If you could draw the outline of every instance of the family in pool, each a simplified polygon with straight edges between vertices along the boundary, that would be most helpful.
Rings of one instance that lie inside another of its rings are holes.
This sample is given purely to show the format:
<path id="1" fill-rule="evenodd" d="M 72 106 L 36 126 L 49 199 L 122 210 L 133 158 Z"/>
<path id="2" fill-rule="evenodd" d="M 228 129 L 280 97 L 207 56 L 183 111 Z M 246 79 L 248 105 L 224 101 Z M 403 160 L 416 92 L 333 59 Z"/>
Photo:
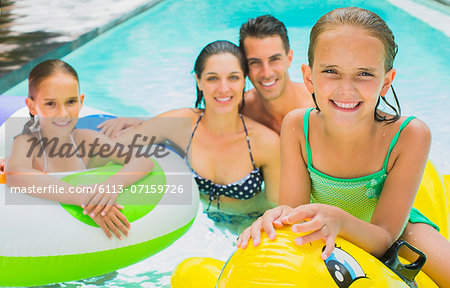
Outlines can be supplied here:
<path id="1" fill-rule="evenodd" d="M 102 133 L 74 129 L 85 95 L 79 93 L 78 76 L 71 66 L 60 60 L 48 60 L 36 66 L 29 76 L 29 96 L 26 102 L 32 117 L 23 134 L 16 137 L 12 154 L 5 166 L 8 184 L 25 186 L 38 181 L 29 175 L 33 173 L 48 185 L 58 181 L 44 174 L 50 171 L 73 170 L 102 165 L 107 161 L 125 162 L 121 155 L 111 155 L 108 160 L 85 156 L 66 159 L 26 156 L 28 138 L 55 135 L 76 147 L 83 141 L 98 139 L 103 143 L 129 145 L 136 135 L 153 135 L 159 139 L 168 139 L 184 151 L 186 163 L 191 169 L 209 217 L 215 220 L 225 220 L 235 217 L 257 220 L 242 232 L 237 241 L 237 246 L 245 250 L 251 237 L 255 246 L 259 244 L 261 230 L 271 239 L 276 239 L 275 229 L 290 224 L 293 231 L 310 233 L 295 240 L 299 246 L 322 238 L 326 246 L 321 257 L 326 260 L 333 250 L 336 236 L 340 236 L 354 243 L 376 257 L 381 257 L 396 239 L 403 239 L 427 254 L 427 261 L 423 269 L 440 287 L 450 287 L 450 277 L 445 273 L 450 264 L 450 243 L 438 232 L 439 228 L 412 206 L 423 174 L 431 143 L 430 129 L 420 119 L 400 116 L 400 105 L 392 86 L 396 73 L 393 64 L 397 49 L 392 31 L 378 15 L 365 9 L 349 7 L 332 10 L 320 18 L 311 30 L 307 64 L 301 66 L 304 83 L 291 82 L 288 72 L 293 56 L 284 24 L 269 14 L 252 19 L 241 25 L 239 47 L 229 41 L 215 41 L 204 47 L 197 58 L 194 68 L 197 92 L 195 107 L 171 110 L 146 121 L 130 118 L 119 118 L 103 122 L 99 127 Z M 60 195 L 52 200 L 80 205 L 103 229 L 108 236 L 126 234 L 130 226 L 115 200 L 117 196 L 96 191 L 88 197 Z M 130 185 L 153 169 L 153 162 L 134 156 L 123 168 L 120 174 L 110 178 L 109 185 Z M 158 125 L 156 119 L 166 117 L 182 117 L 190 119 L 191 127 L 189 142 L 175 132 Z M 390 114 L 377 108 L 382 100 L 394 112 Z M 245 80 L 247 75 L 255 88 L 245 92 Z M 395 105 L 390 104 L 385 96 L 392 89 Z M 403 257 L 414 262 L 414 255 L 404 252 Z"/>

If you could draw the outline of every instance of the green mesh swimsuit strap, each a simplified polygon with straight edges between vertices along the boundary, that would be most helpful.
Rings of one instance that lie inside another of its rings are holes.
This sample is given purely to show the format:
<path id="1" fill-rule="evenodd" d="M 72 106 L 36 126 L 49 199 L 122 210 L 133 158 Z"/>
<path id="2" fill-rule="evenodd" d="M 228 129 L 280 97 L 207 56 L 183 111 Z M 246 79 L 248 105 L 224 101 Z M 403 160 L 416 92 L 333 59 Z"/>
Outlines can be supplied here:
<path id="1" fill-rule="evenodd" d="M 306 145 L 307 159 L 307 163 L 308 167 L 311 167 L 312 166 L 312 162 L 311 149 L 309 143 L 309 118 L 311 111 L 315 108 L 309 108 L 305 111 L 303 124 L 305 140 Z"/>
<path id="2" fill-rule="evenodd" d="M 307 163 L 308 167 L 312 167 L 312 157 L 311 148 L 309 142 L 309 118 L 311 111 L 315 108 L 308 108 L 305 112 L 303 124 L 304 124 L 304 132 L 306 145 L 307 159 Z M 385 159 L 383 165 L 383 171 L 387 171 L 387 166 L 389 157 L 391 152 L 393 148 L 396 144 L 400 135 L 401 131 L 408 125 L 410 121 L 416 118 L 417 117 L 411 116 L 409 117 L 403 121 L 399 129 L 393 138 L 391 142 Z"/>
<path id="3" fill-rule="evenodd" d="M 415 116 L 411 116 L 409 117 L 403 121 L 399 129 L 392 140 L 389 147 L 388 152 L 383 165 L 383 170 L 386 171 L 387 171 L 387 166 L 390 154 L 392 150 L 396 144 L 400 135 L 401 131 L 408 125 L 410 121 L 416 118 Z"/>

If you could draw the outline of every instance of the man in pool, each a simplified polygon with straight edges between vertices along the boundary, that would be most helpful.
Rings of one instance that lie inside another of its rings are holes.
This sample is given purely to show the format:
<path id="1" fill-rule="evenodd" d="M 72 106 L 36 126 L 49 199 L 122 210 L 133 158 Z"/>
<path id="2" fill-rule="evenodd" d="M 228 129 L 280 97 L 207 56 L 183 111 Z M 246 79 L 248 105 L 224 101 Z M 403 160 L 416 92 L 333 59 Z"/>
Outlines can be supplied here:
<path id="1" fill-rule="evenodd" d="M 289 111 L 299 108 L 315 107 L 312 97 L 303 83 L 292 82 L 288 73 L 293 57 L 293 52 L 290 48 L 286 27 L 281 21 L 270 15 L 265 15 L 249 20 L 240 27 L 240 47 L 247 59 L 249 68 L 248 76 L 254 87 L 256 87 L 245 93 L 245 104 L 242 114 L 247 116 L 279 133 L 281 129 L 282 120 Z M 129 118 L 119 118 L 115 120 L 110 120 L 99 126 L 102 132 L 111 137 L 116 137 L 126 129 L 140 125 L 142 121 L 137 119 Z"/>
<path id="2" fill-rule="evenodd" d="M 248 60 L 249 72 L 248 76 L 254 87 L 245 94 L 245 105 L 242 113 L 247 116 L 279 133 L 281 128 L 282 121 L 285 115 L 292 110 L 299 108 L 315 107 L 311 94 L 307 90 L 304 84 L 291 81 L 288 71 L 293 58 L 293 52 L 290 48 L 286 27 L 281 21 L 270 15 L 265 15 L 249 20 L 240 27 L 240 47 Z"/>

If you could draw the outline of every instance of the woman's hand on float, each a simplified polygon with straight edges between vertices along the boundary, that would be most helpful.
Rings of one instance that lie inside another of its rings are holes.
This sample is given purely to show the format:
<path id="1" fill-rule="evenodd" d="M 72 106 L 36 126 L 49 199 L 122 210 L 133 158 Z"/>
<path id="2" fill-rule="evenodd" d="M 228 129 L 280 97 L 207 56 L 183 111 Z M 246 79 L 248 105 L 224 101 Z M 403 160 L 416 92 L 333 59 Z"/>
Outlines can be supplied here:
<path id="1" fill-rule="evenodd" d="M 263 216 L 259 217 L 253 224 L 242 232 L 237 241 L 236 245 L 240 248 L 244 249 L 248 246 L 248 242 L 251 237 L 254 248 L 260 244 L 260 236 L 261 230 L 264 230 L 268 236 L 269 240 L 274 240 L 276 237 L 276 233 L 274 227 L 281 228 L 284 224 L 279 220 L 283 217 L 290 214 L 294 209 L 286 205 L 282 205 L 266 211 Z"/>
<path id="2" fill-rule="evenodd" d="M 97 126 L 98 129 L 101 129 L 100 132 L 111 138 L 116 138 L 126 131 L 127 130 L 138 126 L 142 124 L 144 121 L 139 119 L 134 118 L 130 118 L 121 117 L 113 119 L 107 120 Z"/>
<path id="3" fill-rule="evenodd" d="M 104 184 L 94 185 L 90 185 L 92 192 L 93 190 L 93 195 L 86 203 L 81 205 L 83 209 L 83 214 L 88 215 L 91 217 L 94 217 L 99 214 L 103 216 L 107 215 L 115 203 L 118 196 L 120 192 L 114 191 L 110 191 L 110 189 L 105 189 L 99 190 L 98 186 L 99 187 L 108 187 L 108 184 Z"/>
<path id="4" fill-rule="evenodd" d="M 127 219 L 119 209 L 123 209 L 124 208 L 116 203 L 110 210 L 108 214 L 104 216 L 98 215 L 91 217 L 97 225 L 101 227 L 107 236 L 107 237 L 111 239 L 113 234 L 119 239 L 122 239 L 122 235 L 128 236 L 128 231 L 130 228 L 130 224 Z"/>
<path id="5" fill-rule="evenodd" d="M 322 204 L 308 204 L 299 206 L 293 210 L 290 214 L 280 219 L 283 224 L 292 225 L 292 231 L 296 233 L 310 233 L 295 239 L 296 244 L 301 245 L 312 242 L 316 240 L 323 239 L 326 245 L 325 249 L 320 257 L 324 260 L 327 259 L 330 255 L 335 247 L 335 238 L 339 233 L 341 226 L 341 217 L 339 217 L 339 211 L 343 211 L 339 208 L 334 206 Z M 302 223 L 294 224 L 302 221 Z"/>
<path id="6" fill-rule="evenodd" d="M 1 158 L 0 161 L 0 172 L 4 172 L 5 170 L 5 158 Z"/>

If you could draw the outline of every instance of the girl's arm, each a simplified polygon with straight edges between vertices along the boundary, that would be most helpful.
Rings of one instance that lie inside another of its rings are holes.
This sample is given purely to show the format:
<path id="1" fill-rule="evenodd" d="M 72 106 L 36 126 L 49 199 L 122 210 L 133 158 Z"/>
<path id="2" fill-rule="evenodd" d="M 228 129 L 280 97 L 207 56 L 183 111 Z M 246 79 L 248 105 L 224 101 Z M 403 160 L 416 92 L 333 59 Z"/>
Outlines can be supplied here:
<path id="1" fill-rule="evenodd" d="M 305 163 L 306 155 L 303 155 L 307 148 L 303 148 L 305 139 L 303 128 L 304 109 L 299 110 L 295 110 L 287 114 L 283 122 L 281 130 L 281 168 L 280 191 L 280 204 L 294 207 L 310 203 L 310 192 L 311 183 L 308 170 Z"/>
<path id="2" fill-rule="evenodd" d="M 281 170 L 280 181 L 279 202 L 280 206 L 269 210 L 262 216 L 250 227 L 243 231 L 237 242 L 238 247 L 247 248 L 249 238 L 253 238 L 253 246 L 259 246 L 261 229 L 265 231 L 270 239 L 274 240 L 276 236 L 274 226 L 278 228 L 284 225 L 279 220 L 293 211 L 292 207 L 309 203 L 310 199 L 310 184 L 309 175 L 306 169 L 302 155 L 301 142 L 303 135 L 303 121 L 304 109 L 292 111 L 286 115 L 282 123 L 280 140 L 281 150 Z"/>
<path id="3" fill-rule="evenodd" d="M 97 137 L 102 144 L 115 145 L 120 144 L 128 148 L 139 145 L 152 145 L 167 139 L 171 140 L 175 144 L 185 150 L 191 134 L 193 121 L 195 113 L 192 109 L 179 109 L 163 113 L 146 121 L 141 125 L 123 134 L 118 138 L 112 140 L 102 134 L 98 135 L 100 133 L 92 132 L 94 136 L 90 136 L 91 140 L 87 143 L 93 143 Z M 133 159 L 126 165 L 113 177 L 107 180 L 106 185 L 122 185 L 126 187 L 134 183 L 150 172 L 153 168 L 153 164 L 150 159 L 143 157 L 137 160 L 134 156 Z M 102 195 L 97 193 L 85 207 L 84 213 L 88 213 L 93 216 L 104 208 L 102 215 L 108 213 L 109 209 L 114 202 L 118 195 L 116 194 Z M 110 160 L 122 164 L 126 157 L 117 157 L 115 153 Z M 100 159 L 103 165 L 106 159 Z M 111 191 L 117 191 L 117 189 L 111 189 Z"/>
<path id="4" fill-rule="evenodd" d="M 11 155 L 6 166 L 6 180 L 8 185 L 12 187 L 24 188 L 30 195 L 58 202 L 81 206 L 92 198 L 92 194 L 88 193 L 71 193 L 69 189 L 74 189 L 75 187 L 56 178 L 45 174 L 43 172 L 33 168 L 33 160 L 40 149 L 40 145 L 36 147 L 36 151 L 27 157 L 27 155 L 31 150 L 31 145 L 28 141 L 33 137 L 29 135 L 19 135 L 14 140 Z M 92 217 L 95 222 L 102 228 L 107 236 L 111 238 L 111 232 L 121 239 L 120 232 L 127 236 L 130 225 L 127 219 L 119 210 L 120 207 L 115 205 L 110 212 L 104 216 Z M 50 191 L 45 189 L 53 186 L 62 187 L 62 193 L 50 193 L 52 192 L 43 193 L 43 191 Z"/>
<path id="5" fill-rule="evenodd" d="M 128 237 L 128 231 L 130 228 L 130 224 L 126 217 L 118 210 L 124 208 L 117 204 L 115 204 L 108 213 L 104 216 L 96 215 L 92 218 L 95 223 L 103 230 L 107 237 L 111 239 L 113 234 L 119 239 L 122 239 L 122 234 Z"/>
<path id="6" fill-rule="evenodd" d="M 413 119 L 405 128 L 401 133 L 397 144 L 391 153 L 398 155 L 395 159 L 390 159 L 389 162 L 393 162 L 392 168 L 388 171 L 388 175 L 372 218 L 371 223 L 385 229 L 388 233 L 387 240 L 383 248 L 376 249 L 374 246 L 374 255 L 381 256 L 392 243 L 401 235 L 404 225 L 409 220 L 409 214 L 421 181 L 427 161 L 431 143 L 431 133 L 427 125 L 419 119 Z"/>
<path id="7" fill-rule="evenodd" d="M 402 132 L 389 160 L 392 165 L 388 165 L 388 175 L 370 223 L 361 220 L 334 206 L 318 204 L 311 204 L 297 207 L 290 215 L 282 219 L 282 223 L 291 224 L 296 223 L 301 220 L 309 221 L 292 226 L 294 232 L 312 233 L 298 238 L 296 243 L 303 244 L 319 239 L 324 239 L 327 245 L 322 257 L 327 258 L 334 248 L 334 239 L 338 235 L 352 242 L 376 257 L 382 256 L 388 248 L 400 235 L 405 222 L 406 222 L 422 177 L 430 147 L 431 137 L 428 127 L 421 120 L 413 120 Z"/>
<path id="8" fill-rule="evenodd" d="M 31 143 L 32 136 L 23 134 L 16 137 L 14 140 L 11 154 L 5 167 L 6 177 L 6 183 L 11 187 L 26 188 L 27 194 L 37 197 L 74 205 L 80 205 L 89 200 L 91 196 L 86 193 L 70 193 L 70 189 L 74 189 L 75 187 L 56 178 L 45 174 L 43 172 L 33 168 L 33 160 L 40 149 L 40 145 L 36 146 L 32 152 L 32 141 Z M 45 191 L 49 191 L 48 188 L 52 185 L 57 185 L 57 187 L 62 187 L 64 193 L 43 193 Z M 31 151 L 31 155 L 27 155 Z M 39 189 L 41 193 L 37 193 Z"/>
<path id="9" fill-rule="evenodd" d="M 84 206 L 84 213 L 93 217 L 100 212 L 102 216 L 108 214 L 112 206 L 115 202 L 119 194 L 119 187 L 128 187 L 150 173 L 154 166 L 152 159 L 141 155 L 137 156 L 137 147 L 127 147 L 116 142 L 104 135 L 98 132 L 90 130 L 77 130 L 78 136 L 87 143 L 98 143 L 98 146 L 92 151 L 94 155 L 100 153 L 97 157 L 97 161 L 93 159 L 89 161 L 89 167 L 92 167 L 100 158 L 101 162 L 107 162 L 111 161 L 124 166 L 115 174 L 108 178 L 105 182 L 101 183 L 101 187 L 107 188 L 103 191 L 117 191 L 117 193 L 101 193 L 101 191 L 96 192 L 92 198 Z M 142 148 L 142 154 L 146 149 Z"/>

